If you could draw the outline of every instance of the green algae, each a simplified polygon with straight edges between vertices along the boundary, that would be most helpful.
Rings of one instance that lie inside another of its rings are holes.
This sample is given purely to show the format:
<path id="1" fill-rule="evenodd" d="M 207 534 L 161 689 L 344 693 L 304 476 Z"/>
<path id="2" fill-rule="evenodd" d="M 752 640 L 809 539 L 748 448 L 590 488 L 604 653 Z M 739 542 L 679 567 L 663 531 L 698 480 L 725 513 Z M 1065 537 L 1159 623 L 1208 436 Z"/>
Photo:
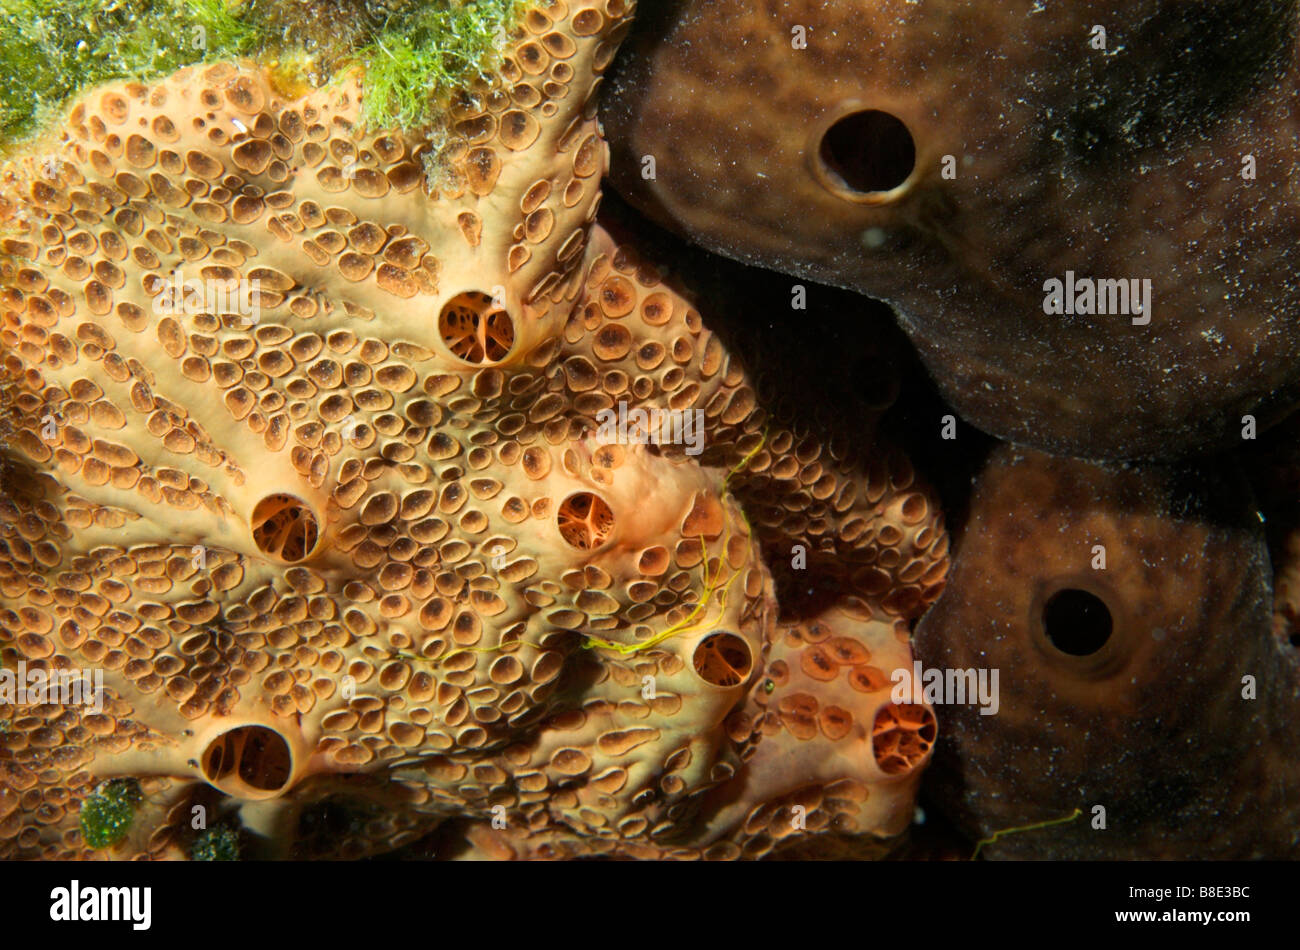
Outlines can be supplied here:
<path id="1" fill-rule="evenodd" d="M 190 859 L 196 861 L 239 861 L 240 853 L 239 833 L 234 829 L 223 824 L 202 831 L 196 838 L 190 848 Z"/>
<path id="2" fill-rule="evenodd" d="M 461 88 L 490 73 L 519 15 L 522 0 L 197 0 L 0 0 L 0 142 L 11 143 L 37 132 L 78 90 L 116 79 L 152 80 L 188 65 L 246 56 L 284 69 L 282 77 L 320 86 L 344 70 L 359 65 L 364 71 L 366 119 L 377 125 L 427 126 L 454 89 Z"/>
<path id="3" fill-rule="evenodd" d="M 0 91 L 0 136 L 11 141 L 28 134 L 81 88 L 116 79 L 149 79 L 202 60 L 236 56 L 252 50 L 259 39 L 258 29 L 241 19 L 221 0 L 0 0 L 0 48 L 4 49 Z"/>
<path id="4" fill-rule="evenodd" d="M 117 844 L 126 837 L 134 818 L 134 813 L 142 798 L 139 782 L 134 779 L 114 779 L 104 784 L 82 803 L 79 819 L 82 836 L 87 845 L 93 849 L 107 848 Z"/>
<path id="5" fill-rule="evenodd" d="M 411 127 L 429 124 L 431 107 L 444 101 L 453 89 L 471 84 L 475 79 L 486 78 L 494 67 L 522 5 L 516 0 L 481 0 L 455 7 L 439 3 L 428 6 L 400 25 L 386 28 L 358 54 L 366 66 L 366 111 L 370 121 Z"/>

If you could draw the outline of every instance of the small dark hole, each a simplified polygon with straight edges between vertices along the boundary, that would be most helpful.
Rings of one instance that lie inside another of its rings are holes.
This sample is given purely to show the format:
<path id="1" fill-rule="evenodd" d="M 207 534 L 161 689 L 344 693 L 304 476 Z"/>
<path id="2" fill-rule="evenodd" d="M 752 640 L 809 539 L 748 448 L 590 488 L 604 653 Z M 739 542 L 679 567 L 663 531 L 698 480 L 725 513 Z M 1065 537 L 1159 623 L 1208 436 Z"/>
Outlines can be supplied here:
<path id="1" fill-rule="evenodd" d="M 915 144 L 905 124 L 893 115 L 879 110 L 868 110 L 848 115 L 834 124 L 823 137 L 820 148 L 820 157 L 831 177 L 852 191 L 863 193 L 887 191 L 900 186 L 912 174 L 916 157 Z"/>
<path id="2" fill-rule="evenodd" d="M 1292 633 L 1289 638 L 1290 645 L 1293 647 L 1300 648 L 1300 631 Z"/>
<path id="3" fill-rule="evenodd" d="M 1087 656 L 1095 653 L 1105 645 L 1112 632 L 1112 618 L 1109 610 L 1101 599 L 1090 593 L 1079 589 L 1064 589 L 1053 595 L 1043 608 L 1043 623 L 1046 636 L 1056 648 L 1067 654 L 1075 656 Z"/>

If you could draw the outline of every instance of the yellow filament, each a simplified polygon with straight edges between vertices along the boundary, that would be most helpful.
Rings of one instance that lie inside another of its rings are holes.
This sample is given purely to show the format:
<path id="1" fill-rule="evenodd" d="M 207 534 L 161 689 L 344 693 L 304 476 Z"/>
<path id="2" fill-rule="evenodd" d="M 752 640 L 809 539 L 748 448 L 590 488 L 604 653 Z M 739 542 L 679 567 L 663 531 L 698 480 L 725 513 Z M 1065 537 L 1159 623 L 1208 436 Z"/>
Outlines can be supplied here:
<path id="1" fill-rule="evenodd" d="M 1071 814 L 1063 817 L 1030 824 L 1003 829 L 996 832 L 991 836 L 978 842 L 970 860 L 974 861 L 978 856 L 983 846 L 997 841 L 1001 836 L 1067 823 L 1076 819 L 1082 814 L 1082 809 L 1076 808 Z"/>

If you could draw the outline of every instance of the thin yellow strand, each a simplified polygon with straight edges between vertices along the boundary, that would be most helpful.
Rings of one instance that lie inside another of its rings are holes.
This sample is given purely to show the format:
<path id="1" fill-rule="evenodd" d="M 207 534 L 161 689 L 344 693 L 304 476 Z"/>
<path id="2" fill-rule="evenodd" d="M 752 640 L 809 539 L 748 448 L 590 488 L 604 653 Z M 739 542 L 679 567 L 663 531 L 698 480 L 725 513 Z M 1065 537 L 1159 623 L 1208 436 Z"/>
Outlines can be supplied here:
<path id="1" fill-rule="evenodd" d="M 1067 823 L 1076 819 L 1082 814 L 1082 810 L 1076 807 L 1070 815 L 1063 817 L 1025 825 L 999 830 L 989 837 L 978 841 L 970 860 L 975 861 L 984 845 L 995 843 L 1001 836 Z"/>

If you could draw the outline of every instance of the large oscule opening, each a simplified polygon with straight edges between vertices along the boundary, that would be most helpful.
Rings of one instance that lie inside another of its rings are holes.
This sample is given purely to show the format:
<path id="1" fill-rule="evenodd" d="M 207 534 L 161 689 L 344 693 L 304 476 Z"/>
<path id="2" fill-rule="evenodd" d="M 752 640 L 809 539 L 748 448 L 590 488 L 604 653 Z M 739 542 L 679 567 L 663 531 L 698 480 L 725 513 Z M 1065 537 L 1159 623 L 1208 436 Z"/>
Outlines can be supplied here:
<path id="1" fill-rule="evenodd" d="M 289 744 L 281 734 L 272 729 L 258 725 L 245 725 L 228 730 L 212 740 L 204 751 L 200 763 L 204 777 L 212 785 L 232 797 L 246 799 L 265 799 L 275 797 L 285 789 L 293 770 L 293 758 Z"/>
<path id="2" fill-rule="evenodd" d="M 445 305 L 439 317 L 439 332 L 442 339 L 454 355 L 469 363 L 486 365 L 501 362 L 510 353 L 515 341 L 514 321 L 506 310 L 494 302 L 493 296 L 478 291 L 466 291 L 455 296 Z"/>
<path id="3" fill-rule="evenodd" d="M 882 201 L 907 181 L 914 171 L 916 159 L 915 143 L 906 125 L 894 115 L 878 109 L 867 109 L 850 113 L 836 121 L 824 134 L 819 144 L 817 156 L 821 174 L 832 189 L 849 198 Z"/>
<path id="4" fill-rule="evenodd" d="M 314 550 L 320 535 L 320 523 L 316 514 L 306 502 L 292 494 L 278 493 L 263 498 L 253 509 L 251 524 L 254 540 L 259 550 L 272 557 L 290 563 L 303 560 Z"/>

